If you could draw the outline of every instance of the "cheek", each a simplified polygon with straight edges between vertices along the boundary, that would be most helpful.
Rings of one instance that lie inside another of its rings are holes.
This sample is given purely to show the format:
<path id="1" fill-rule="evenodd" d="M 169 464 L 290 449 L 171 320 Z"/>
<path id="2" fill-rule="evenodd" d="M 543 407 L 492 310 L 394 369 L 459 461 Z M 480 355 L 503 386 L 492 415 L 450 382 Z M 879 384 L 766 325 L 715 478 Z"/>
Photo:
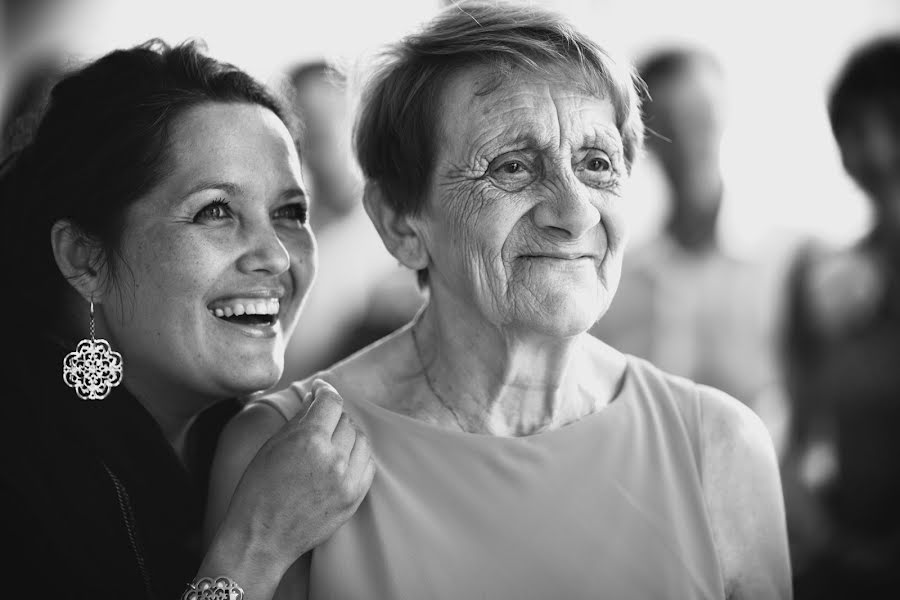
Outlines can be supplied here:
<path id="1" fill-rule="evenodd" d="M 303 229 L 299 235 L 295 235 L 283 242 L 291 257 L 291 270 L 298 302 L 305 296 L 314 281 L 318 268 L 318 253 L 317 244 L 311 231 L 308 227 Z"/>
<path id="2" fill-rule="evenodd" d="M 160 302 L 164 299 L 167 304 L 179 304 L 184 308 L 190 306 L 183 302 L 177 303 L 175 299 L 202 295 L 211 280 L 220 273 L 228 255 L 226 251 L 208 241 L 178 236 L 165 235 L 158 232 L 148 232 L 138 238 L 142 240 L 130 254 L 124 274 L 133 280 L 134 291 L 139 303 Z M 157 305 L 156 310 L 163 308 Z"/>
<path id="3" fill-rule="evenodd" d="M 609 254 L 621 257 L 626 245 L 628 237 L 628 228 L 627 217 L 623 203 L 628 200 L 622 197 L 613 197 L 603 199 L 601 206 L 601 221 L 600 225 L 606 238 L 606 242 Z"/>

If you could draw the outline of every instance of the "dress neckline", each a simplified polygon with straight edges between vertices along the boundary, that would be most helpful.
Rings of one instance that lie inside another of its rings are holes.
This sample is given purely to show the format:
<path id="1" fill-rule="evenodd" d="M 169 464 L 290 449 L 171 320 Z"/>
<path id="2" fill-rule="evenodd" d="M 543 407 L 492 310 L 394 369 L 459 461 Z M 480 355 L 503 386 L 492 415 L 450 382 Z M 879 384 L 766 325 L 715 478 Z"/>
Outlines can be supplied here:
<path id="1" fill-rule="evenodd" d="M 347 402 L 381 420 L 417 429 L 422 433 L 461 439 L 475 440 L 479 439 L 490 440 L 500 440 L 496 443 L 515 443 L 523 441 L 536 441 L 540 439 L 550 439 L 573 432 L 601 419 L 608 418 L 624 409 L 627 398 L 635 396 L 629 392 L 634 383 L 632 356 L 625 354 L 626 364 L 613 398 L 604 407 L 577 420 L 553 429 L 541 431 L 533 434 L 520 436 L 500 436 L 484 433 L 476 433 L 446 428 L 390 409 L 365 399 L 347 398 Z"/>

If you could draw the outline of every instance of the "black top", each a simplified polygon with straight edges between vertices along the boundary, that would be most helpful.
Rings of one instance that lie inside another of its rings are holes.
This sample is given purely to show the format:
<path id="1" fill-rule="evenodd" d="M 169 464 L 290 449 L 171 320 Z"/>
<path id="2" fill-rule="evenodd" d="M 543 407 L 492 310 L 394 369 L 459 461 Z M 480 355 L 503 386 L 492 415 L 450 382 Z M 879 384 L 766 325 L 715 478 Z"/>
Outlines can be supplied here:
<path id="1" fill-rule="evenodd" d="M 208 475 L 215 443 L 223 425 L 240 407 L 234 399 L 210 408 L 199 417 L 187 436 L 187 469 L 181 464 L 157 423 L 123 385 L 116 388 L 102 401 L 81 400 L 62 380 L 62 360 L 70 350 L 55 344 L 30 340 L 13 349 L 14 356 L 3 368 L 7 385 L 0 450 L 0 538 L 6 548 L 0 592 L 5 597 L 32 597 L 168 599 L 178 598 L 195 574 L 202 557 L 200 536 Z M 6 596 L 13 588 L 23 592 Z"/>
<path id="2" fill-rule="evenodd" d="M 796 566 L 795 573 L 802 576 L 795 589 L 795 598 L 876 598 L 895 594 L 900 564 L 900 276 L 875 245 L 868 239 L 852 249 L 837 251 L 810 246 L 799 254 L 791 275 L 785 342 L 788 386 L 793 413 L 789 456 L 798 457 L 817 440 L 828 440 L 834 452 L 835 470 L 817 486 L 810 489 L 833 529 L 823 547 L 811 546 L 815 553 Z M 807 516 L 807 507 L 800 505 L 788 514 L 789 535 L 798 547 L 805 543 L 797 528 Z M 798 466 L 789 462 L 784 473 L 798 480 Z"/>

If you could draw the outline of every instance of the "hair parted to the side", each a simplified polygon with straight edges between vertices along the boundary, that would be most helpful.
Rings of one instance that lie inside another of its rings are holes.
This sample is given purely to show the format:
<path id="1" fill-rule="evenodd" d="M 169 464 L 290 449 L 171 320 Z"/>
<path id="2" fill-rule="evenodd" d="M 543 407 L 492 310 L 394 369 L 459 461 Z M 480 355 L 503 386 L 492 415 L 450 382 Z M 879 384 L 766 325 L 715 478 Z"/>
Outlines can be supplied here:
<path id="1" fill-rule="evenodd" d="M 828 114 L 833 133 L 836 137 L 843 128 L 851 126 L 861 113 L 869 109 L 880 110 L 895 126 L 900 126 L 900 35 L 894 34 L 881 36 L 866 42 L 854 50 L 843 65 L 831 87 L 828 97 Z"/>
<path id="2" fill-rule="evenodd" d="M 2 234 L 2 257 L 6 279 L 15 287 L 14 302 L 47 320 L 60 313 L 68 284 L 57 267 L 50 243 L 50 230 L 56 221 L 64 219 L 74 223 L 87 240 L 101 248 L 106 258 L 115 254 L 120 240 L 124 212 L 129 205 L 152 190 L 160 182 L 169 168 L 167 151 L 173 122 L 188 109 L 206 103 L 248 103 L 264 106 L 288 124 L 281 103 L 264 85 L 233 65 L 209 57 L 201 41 L 189 41 L 172 47 L 157 38 L 131 48 L 116 50 L 63 77 L 51 90 L 48 105 L 29 144 L 14 156 L 8 157 L 0 171 L 0 197 L 6 212 Z M 110 271 L 115 283 L 119 274 Z"/>
<path id="3" fill-rule="evenodd" d="M 457 2 L 443 9 L 418 32 L 385 49 L 379 56 L 375 68 L 369 65 L 363 82 L 354 133 L 354 148 L 363 173 L 369 185 L 377 185 L 386 201 L 400 214 L 419 214 L 436 160 L 442 95 L 449 80 L 462 69 L 486 66 L 496 72 L 498 85 L 517 70 L 544 73 L 551 79 L 564 74 L 591 93 L 610 99 L 616 112 L 616 124 L 623 141 L 625 162 L 629 170 L 643 143 L 643 127 L 640 104 L 644 86 L 630 64 L 615 60 L 608 51 L 579 31 L 559 14 L 539 6 L 477 1 Z M 427 284 L 427 271 L 418 272 L 420 286 Z"/>
<path id="4" fill-rule="evenodd" d="M 494 69 L 500 78 L 517 69 L 553 74 L 563 68 L 574 76 L 573 83 L 585 86 L 588 91 L 610 99 L 616 111 L 616 123 L 623 140 L 626 165 L 630 167 L 643 142 L 643 125 L 640 112 L 640 94 L 644 87 L 631 66 L 614 60 L 608 52 L 555 12 L 533 5 L 476 1 L 455 3 L 444 9 L 418 32 L 389 47 L 379 57 L 381 62 L 364 84 L 354 134 L 355 151 L 365 178 L 381 187 L 386 198 L 398 212 L 415 214 L 420 210 L 436 157 L 437 132 L 442 93 L 448 80 L 462 68 L 484 66 Z"/>

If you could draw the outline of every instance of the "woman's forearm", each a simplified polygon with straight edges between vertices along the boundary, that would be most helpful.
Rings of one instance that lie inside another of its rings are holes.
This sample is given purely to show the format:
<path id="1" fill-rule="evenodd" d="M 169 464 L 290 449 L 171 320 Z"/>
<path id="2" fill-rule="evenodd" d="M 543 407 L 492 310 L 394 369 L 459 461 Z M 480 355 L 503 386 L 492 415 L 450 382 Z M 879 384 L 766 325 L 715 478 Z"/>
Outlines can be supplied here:
<path id="1" fill-rule="evenodd" d="M 280 552 L 264 543 L 253 539 L 251 534 L 223 524 L 213 540 L 196 574 L 196 578 L 227 576 L 244 590 L 244 600 L 272 600 L 281 580 L 292 561 L 284 552 Z"/>

